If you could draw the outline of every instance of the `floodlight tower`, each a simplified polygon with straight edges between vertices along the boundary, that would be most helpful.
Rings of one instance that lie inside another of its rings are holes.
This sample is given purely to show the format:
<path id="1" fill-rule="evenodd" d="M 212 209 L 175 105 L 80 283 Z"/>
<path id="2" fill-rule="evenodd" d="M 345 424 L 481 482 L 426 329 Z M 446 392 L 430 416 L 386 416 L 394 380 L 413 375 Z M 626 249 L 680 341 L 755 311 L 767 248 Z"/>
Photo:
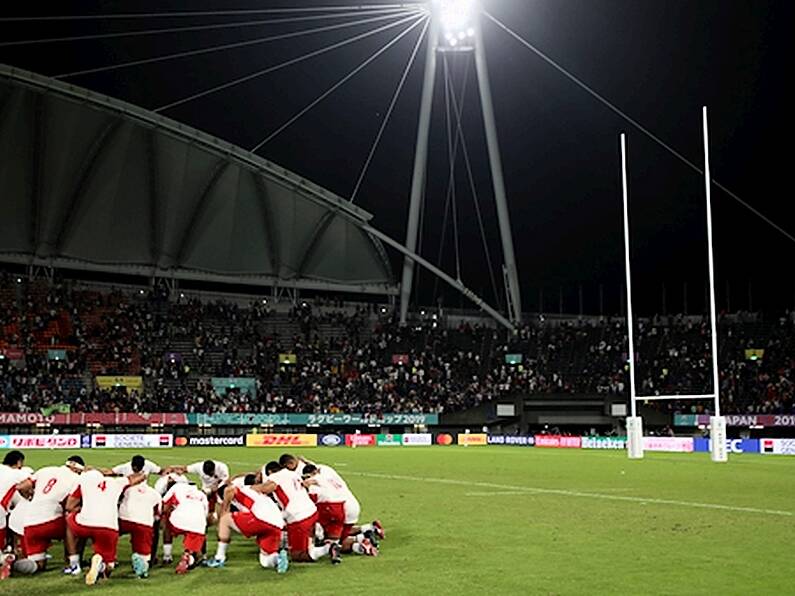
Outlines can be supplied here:
<path id="1" fill-rule="evenodd" d="M 415 253 L 419 228 L 420 207 L 426 184 L 429 137 L 438 52 L 474 52 L 477 80 L 488 151 L 490 168 L 503 253 L 508 317 L 513 324 L 521 322 L 521 298 L 508 208 L 488 70 L 480 23 L 480 12 L 477 0 L 430 0 L 431 21 L 426 56 L 418 126 L 405 248 Z M 400 322 L 405 325 L 413 281 L 414 262 L 406 256 L 404 260 L 401 287 Z"/>

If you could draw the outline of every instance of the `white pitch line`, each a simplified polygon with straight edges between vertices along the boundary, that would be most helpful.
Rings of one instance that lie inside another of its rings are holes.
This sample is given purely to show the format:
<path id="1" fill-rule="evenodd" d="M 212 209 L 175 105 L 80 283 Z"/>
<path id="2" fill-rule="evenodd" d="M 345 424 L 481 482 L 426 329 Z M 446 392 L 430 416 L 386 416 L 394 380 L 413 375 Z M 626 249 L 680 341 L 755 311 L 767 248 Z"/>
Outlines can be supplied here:
<path id="1" fill-rule="evenodd" d="M 465 496 L 484 497 L 496 496 L 507 495 L 526 495 L 529 493 L 526 491 L 496 491 L 492 492 L 469 492 L 465 493 Z"/>
<path id="2" fill-rule="evenodd" d="M 412 481 L 447 484 L 471 487 L 479 487 L 538 494 L 549 494 L 562 496 L 621 501 L 645 504 L 672 505 L 676 506 L 770 515 L 790 517 L 795 516 L 793 512 L 789 511 L 765 509 L 717 504 L 654 498 L 649 498 L 567 490 L 497 484 L 493 483 L 476 482 L 430 477 L 422 477 L 347 471 L 346 474 L 367 477 L 394 480 Z"/>

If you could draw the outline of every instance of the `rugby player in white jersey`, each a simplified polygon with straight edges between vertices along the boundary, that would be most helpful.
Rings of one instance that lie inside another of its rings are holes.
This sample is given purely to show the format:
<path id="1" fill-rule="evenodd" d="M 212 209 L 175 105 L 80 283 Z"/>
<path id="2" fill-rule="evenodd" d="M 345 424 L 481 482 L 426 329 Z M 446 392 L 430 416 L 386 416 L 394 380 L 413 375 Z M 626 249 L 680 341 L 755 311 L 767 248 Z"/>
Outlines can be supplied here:
<path id="1" fill-rule="evenodd" d="M 6 528 L 8 515 L 19 496 L 19 490 L 29 495 L 32 490 L 32 482 L 24 482 L 31 477 L 22 467 L 24 463 L 24 454 L 20 451 L 14 450 L 6 453 L 0 466 L 0 551 L 2 558 L 0 562 L 0 580 L 4 580 L 10 575 L 11 567 L 15 560 L 13 549 L 7 550 L 7 535 Z"/>
<path id="2" fill-rule="evenodd" d="M 172 471 L 168 471 L 158 478 L 154 485 L 154 490 L 160 495 L 162 499 L 174 483 L 180 483 L 189 484 L 189 479 L 183 474 Z M 161 520 L 156 518 L 153 533 L 153 540 L 152 551 L 153 559 L 150 563 L 151 566 L 156 562 L 157 546 L 160 534 Z M 173 564 L 172 544 L 164 544 L 162 564 L 166 565 Z M 160 518 L 165 521 L 165 515 Z"/>
<path id="3" fill-rule="evenodd" d="M 332 481 L 339 486 L 346 492 L 345 506 L 345 522 L 341 537 L 342 542 L 349 536 L 362 534 L 362 538 L 357 541 L 361 542 L 365 537 L 377 548 L 380 540 L 385 539 L 385 531 L 380 521 L 376 519 L 370 523 L 357 526 L 361 508 L 359 502 L 350 490 L 344 479 L 329 465 L 312 462 L 300 456 L 296 457 L 289 454 L 282 454 L 279 461 L 280 465 L 296 471 L 302 472 L 306 465 L 311 464 L 317 467 L 320 475 Z M 350 552 L 350 546 L 343 546 L 343 552 Z"/>
<path id="4" fill-rule="evenodd" d="M 318 511 L 318 521 L 323 529 L 325 538 L 341 545 L 343 552 L 353 552 L 361 555 L 378 556 L 378 549 L 370 539 L 361 534 L 355 537 L 348 537 L 346 531 L 346 502 L 352 495 L 340 482 L 326 475 L 321 474 L 319 469 L 313 464 L 305 464 L 303 468 L 303 480 L 311 498 L 316 504 Z"/>
<path id="5" fill-rule="evenodd" d="M 31 574 L 46 567 L 47 551 L 54 540 L 62 541 L 66 540 L 66 525 L 63 504 L 74 489 L 85 466 L 83 459 L 76 455 L 68 458 L 64 465 L 44 467 L 35 472 L 29 482 L 35 485 L 32 499 L 26 508 L 24 535 L 24 550 L 27 558 L 20 558 L 14 563 L 13 570 L 18 573 Z M 64 573 L 72 574 L 80 573 L 80 569 L 67 564 Z M 67 543 L 67 550 L 71 551 Z"/>
<path id="6" fill-rule="evenodd" d="M 272 482 L 256 483 L 255 475 L 246 475 L 241 485 L 239 478 L 233 479 L 232 484 L 219 488 L 219 496 L 222 500 L 218 528 L 218 542 L 215 557 L 207 562 L 207 566 L 215 568 L 224 566 L 227 552 L 233 530 L 247 537 L 254 537 L 259 547 L 259 560 L 262 567 L 276 569 L 278 573 L 286 573 L 289 564 L 286 550 L 281 547 L 281 539 L 284 522 L 280 509 L 268 495 L 276 490 L 276 484 Z M 233 504 L 237 510 L 232 512 Z"/>
<path id="7" fill-rule="evenodd" d="M 217 502 L 217 492 L 220 487 L 226 483 L 230 477 L 229 468 L 225 463 L 215 460 L 208 460 L 201 462 L 196 462 L 187 466 L 173 466 L 169 468 L 172 471 L 183 474 L 185 473 L 198 475 L 201 481 L 201 489 L 207 497 L 208 503 L 208 525 L 214 523 L 214 514 Z"/>
<path id="8" fill-rule="evenodd" d="M 185 574 L 200 562 L 200 554 L 205 544 L 206 523 L 208 514 L 208 503 L 205 494 L 192 483 L 173 483 L 170 487 L 163 500 L 163 516 L 167 521 L 164 531 L 164 559 L 171 556 L 173 536 L 183 536 L 184 552 L 175 570 L 177 574 Z"/>
<path id="9" fill-rule="evenodd" d="M 164 470 L 158 465 L 140 455 L 134 455 L 130 461 L 117 465 L 112 468 L 113 473 L 122 476 L 129 476 L 136 473 L 143 473 L 146 475 L 160 475 Z"/>
<path id="10" fill-rule="evenodd" d="M 273 461 L 263 466 L 261 473 L 262 482 L 267 484 L 282 509 L 285 521 L 291 560 L 298 562 L 313 562 L 329 554 L 332 564 L 341 563 L 339 544 L 328 542 L 322 546 L 314 546 L 314 526 L 318 519 L 317 509 L 304 487 L 301 475 L 287 468 L 282 468 L 277 462 Z"/>
<path id="11" fill-rule="evenodd" d="M 161 511 L 162 497 L 156 490 L 145 483 L 141 483 L 124 491 L 118 511 L 119 517 L 119 535 L 130 534 L 132 550 L 132 567 L 137 576 L 141 578 L 148 577 L 152 553 L 156 550 L 155 525 L 160 517 Z"/>
<path id="12" fill-rule="evenodd" d="M 91 539 L 94 553 L 84 582 L 88 585 L 93 585 L 100 577 L 109 578 L 115 564 L 119 534 L 118 513 L 118 503 L 122 493 L 128 488 L 146 481 L 146 474 L 140 473 L 125 477 L 107 476 L 98 470 L 92 469 L 82 473 L 75 489 L 70 494 L 66 504 L 67 516 L 67 530 L 70 567 L 79 569 L 80 557 L 76 544 L 80 540 Z"/>

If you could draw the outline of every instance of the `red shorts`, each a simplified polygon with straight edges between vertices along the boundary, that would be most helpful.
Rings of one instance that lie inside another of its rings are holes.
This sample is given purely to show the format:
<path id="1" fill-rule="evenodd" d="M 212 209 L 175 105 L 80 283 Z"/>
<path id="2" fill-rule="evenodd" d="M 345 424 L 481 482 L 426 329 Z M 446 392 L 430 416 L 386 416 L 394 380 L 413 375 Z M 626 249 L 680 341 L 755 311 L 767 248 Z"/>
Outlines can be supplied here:
<path id="1" fill-rule="evenodd" d="M 169 520 L 168 525 L 170 531 L 173 536 L 184 536 L 184 549 L 193 552 L 200 552 L 205 541 L 205 535 L 183 530 L 173 525 Z"/>
<path id="2" fill-rule="evenodd" d="M 244 512 L 240 511 L 232 514 L 232 518 L 235 525 L 245 537 L 250 537 L 254 536 L 261 551 L 267 554 L 271 554 L 276 553 L 279 549 L 281 541 L 281 529 L 273 525 L 263 521 L 254 516 L 250 511 Z"/>
<path id="3" fill-rule="evenodd" d="M 340 538 L 343 531 L 345 517 L 344 502 L 323 502 L 317 503 L 318 517 L 318 521 L 323 528 L 326 537 L 334 539 Z"/>
<path id="4" fill-rule="evenodd" d="M 119 534 L 130 534 L 131 538 L 132 551 L 141 555 L 147 556 L 151 555 L 153 540 L 153 527 L 138 523 L 119 519 Z"/>
<path id="5" fill-rule="evenodd" d="M 78 538 L 90 538 L 92 541 L 92 547 L 95 554 L 99 554 L 106 563 L 110 563 L 115 562 L 116 557 L 119 534 L 117 530 L 106 528 L 80 525 L 76 520 L 77 512 L 72 512 L 67 517 L 67 523 L 71 532 Z"/>
<path id="6" fill-rule="evenodd" d="M 208 513 L 214 513 L 218 502 L 218 495 L 216 491 L 205 492 L 208 502 Z"/>
<path id="7" fill-rule="evenodd" d="M 62 540 L 65 538 L 66 528 L 64 517 L 59 517 L 49 521 L 25 527 L 24 540 L 26 554 L 35 560 L 42 560 L 44 555 L 51 545 L 53 540 Z"/>
<path id="8" fill-rule="evenodd" d="M 286 527 L 289 547 L 291 551 L 296 553 L 307 552 L 314 539 L 314 526 L 318 519 L 318 515 L 316 511 L 308 518 L 301 521 L 287 524 Z"/>

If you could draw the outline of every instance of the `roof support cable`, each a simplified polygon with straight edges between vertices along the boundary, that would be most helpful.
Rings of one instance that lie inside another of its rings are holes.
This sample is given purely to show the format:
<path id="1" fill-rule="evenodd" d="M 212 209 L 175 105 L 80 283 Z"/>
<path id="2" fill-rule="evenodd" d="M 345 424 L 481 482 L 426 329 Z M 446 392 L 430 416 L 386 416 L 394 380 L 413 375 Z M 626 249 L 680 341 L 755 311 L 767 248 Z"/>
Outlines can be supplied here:
<path id="1" fill-rule="evenodd" d="M 393 13 L 371 17 L 354 21 L 340 23 L 296 31 L 248 40 L 217 45 L 147 58 L 64 73 L 54 76 L 55 79 L 61 79 L 143 65 L 157 63 L 179 58 L 188 57 L 276 41 L 336 30 L 399 17 L 408 14 L 417 14 L 413 12 L 406 12 L 404 13 Z"/>
<path id="2" fill-rule="evenodd" d="M 250 151 L 255 152 L 278 135 L 324 99 L 330 95 L 338 88 L 348 81 L 401 39 L 424 20 L 428 21 L 426 16 L 409 25 L 379 49 L 372 54 L 328 89 L 316 98 L 278 128 L 253 147 Z"/>
<path id="3" fill-rule="evenodd" d="M 372 145 L 367 158 L 357 180 L 350 198 L 350 202 L 354 201 L 362 184 L 364 178 L 386 127 L 402 90 L 408 75 L 412 67 L 419 49 L 423 40 L 426 35 L 430 23 L 430 19 L 426 19 L 422 30 L 416 41 L 416 42 L 396 89 L 393 95 L 378 132 Z"/>
<path id="4" fill-rule="evenodd" d="M 697 173 L 703 176 L 704 172 L 701 168 L 622 110 L 544 53 L 489 13 L 485 11 L 482 13 L 512 37 L 589 94 L 606 107 L 666 150 Z M 789 239 L 795 243 L 795 236 L 783 228 L 750 204 L 743 200 L 738 195 L 712 177 L 711 182 L 725 193 Z"/>
<path id="5" fill-rule="evenodd" d="M 286 61 L 238 78 L 223 84 L 217 85 L 154 109 L 153 112 L 161 112 L 214 93 L 248 81 L 266 74 L 270 73 L 355 42 L 420 17 L 414 13 L 409 16 L 392 23 L 387 24 L 344 40 L 337 42 Z"/>

